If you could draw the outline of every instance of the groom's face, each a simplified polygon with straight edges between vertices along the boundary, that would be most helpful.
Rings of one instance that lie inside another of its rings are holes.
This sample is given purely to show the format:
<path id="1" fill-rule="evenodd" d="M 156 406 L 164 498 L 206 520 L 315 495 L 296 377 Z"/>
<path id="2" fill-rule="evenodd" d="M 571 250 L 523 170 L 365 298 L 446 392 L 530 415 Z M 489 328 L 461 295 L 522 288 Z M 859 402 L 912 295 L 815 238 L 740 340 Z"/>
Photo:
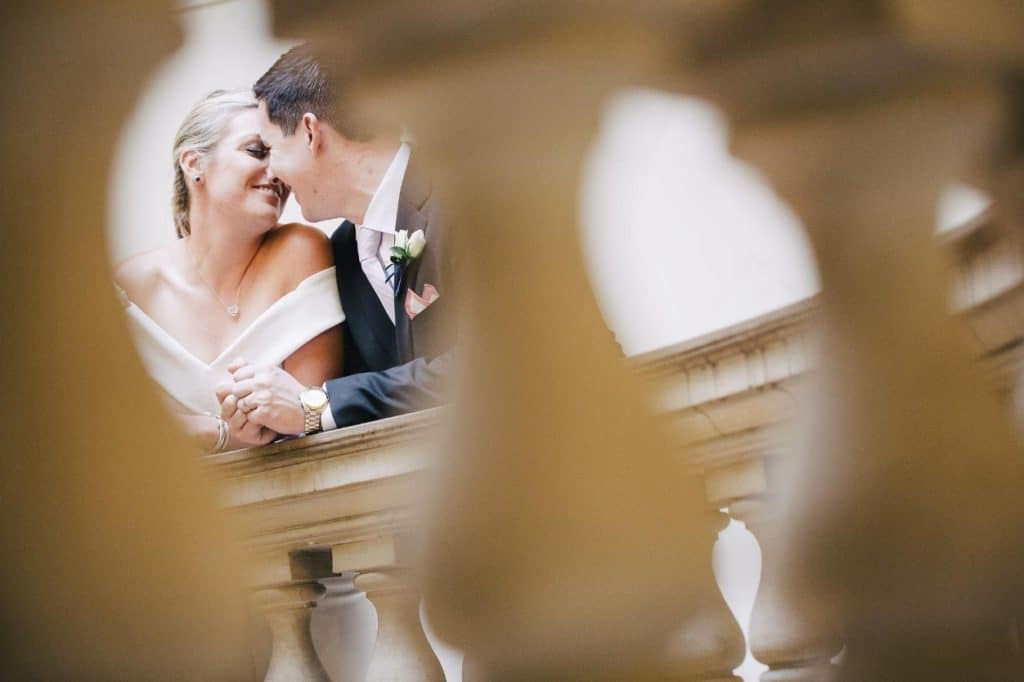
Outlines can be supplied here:
<path id="1" fill-rule="evenodd" d="M 270 173 L 290 187 L 301 209 L 304 219 L 315 222 L 334 216 L 319 216 L 320 211 L 317 206 L 317 195 L 315 158 L 299 126 L 292 135 L 285 135 L 280 126 L 270 121 L 265 103 L 261 101 L 259 105 L 261 136 L 270 153 L 269 157 Z"/>

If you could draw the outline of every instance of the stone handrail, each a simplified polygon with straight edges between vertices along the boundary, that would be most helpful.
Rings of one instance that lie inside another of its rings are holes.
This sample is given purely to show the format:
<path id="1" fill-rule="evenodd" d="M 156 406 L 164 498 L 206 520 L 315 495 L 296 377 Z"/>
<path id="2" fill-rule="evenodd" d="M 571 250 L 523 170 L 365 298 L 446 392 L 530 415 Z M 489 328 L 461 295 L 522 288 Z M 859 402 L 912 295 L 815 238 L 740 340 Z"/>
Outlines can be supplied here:
<path id="1" fill-rule="evenodd" d="M 260 448 L 210 455 L 207 460 L 223 483 L 224 500 L 238 518 L 250 549 L 286 555 L 289 551 L 316 546 L 324 547 L 374 540 L 382 535 L 398 533 L 410 523 L 408 508 L 415 487 L 412 480 L 427 467 L 429 456 L 424 447 L 427 433 L 435 427 L 440 408 L 302 438 L 284 441 Z"/>

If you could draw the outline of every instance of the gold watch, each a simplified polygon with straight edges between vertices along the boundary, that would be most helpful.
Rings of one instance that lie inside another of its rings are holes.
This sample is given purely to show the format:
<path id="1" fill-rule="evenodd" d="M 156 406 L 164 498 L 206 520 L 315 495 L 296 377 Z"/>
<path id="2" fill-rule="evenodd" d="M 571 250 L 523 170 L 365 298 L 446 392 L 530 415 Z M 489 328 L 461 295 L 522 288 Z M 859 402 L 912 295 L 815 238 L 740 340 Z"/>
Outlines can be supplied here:
<path id="1" fill-rule="evenodd" d="M 305 416 L 304 431 L 303 435 L 307 435 L 318 432 L 322 430 L 321 416 L 329 404 L 328 395 L 320 386 L 311 386 L 302 391 L 299 395 L 299 399 Z"/>

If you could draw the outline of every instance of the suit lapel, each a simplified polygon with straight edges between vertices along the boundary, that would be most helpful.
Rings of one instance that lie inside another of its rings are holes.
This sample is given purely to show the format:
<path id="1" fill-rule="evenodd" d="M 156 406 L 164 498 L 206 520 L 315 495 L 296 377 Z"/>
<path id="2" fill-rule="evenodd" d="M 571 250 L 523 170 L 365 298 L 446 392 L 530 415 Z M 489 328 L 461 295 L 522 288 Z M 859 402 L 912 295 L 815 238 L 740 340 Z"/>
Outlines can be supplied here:
<path id="1" fill-rule="evenodd" d="M 336 277 L 341 301 L 349 323 L 349 329 L 363 358 L 371 369 L 378 370 L 393 366 L 397 363 L 396 330 L 382 307 L 376 294 L 364 275 L 359 260 L 355 236 L 356 226 L 347 219 L 334 233 L 332 241 L 336 264 Z"/>
<path id="2" fill-rule="evenodd" d="M 414 261 L 408 265 L 395 296 L 395 326 L 396 348 L 400 361 L 407 361 L 415 357 L 411 325 L 411 321 L 405 308 L 407 293 L 418 269 L 418 261 Z"/>
<path id="3" fill-rule="evenodd" d="M 410 235 L 417 230 L 423 230 L 429 240 L 428 221 L 426 209 L 431 193 L 431 186 L 418 171 L 418 166 L 414 163 L 415 155 L 411 155 L 403 180 L 396 221 L 396 230 L 406 229 Z M 419 258 L 408 264 L 395 295 L 395 333 L 396 347 L 399 361 L 404 362 L 415 357 L 411 322 L 405 309 L 407 291 L 415 280 L 419 265 Z"/>

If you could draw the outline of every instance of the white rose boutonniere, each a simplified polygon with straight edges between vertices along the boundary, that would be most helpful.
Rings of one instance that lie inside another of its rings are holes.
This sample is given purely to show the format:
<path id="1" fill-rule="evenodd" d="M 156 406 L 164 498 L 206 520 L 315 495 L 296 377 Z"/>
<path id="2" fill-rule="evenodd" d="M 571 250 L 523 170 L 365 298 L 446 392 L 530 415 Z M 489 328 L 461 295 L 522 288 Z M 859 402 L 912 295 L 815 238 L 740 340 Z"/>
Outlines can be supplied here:
<path id="1" fill-rule="evenodd" d="M 406 266 L 421 255 L 426 245 L 425 233 L 421 230 L 416 230 L 410 237 L 407 230 L 397 230 L 395 237 L 395 241 L 390 250 L 390 260 L 393 265 L 386 279 L 391 285 L 396 294 L 400 291 Z"/>
<path id="2" fill-rule="evenodd" d="M 416 230 L 409 239 L 407 245 L 407 251 L 411 259 L 415 259 L 419 257 L 423 251 L 426 245 L 426 239 L 422 230 Z"/>
<path id="3" fill-rule="evenodd" d="M 416 230 L 410 237 L 407 230 L 400 230 L 396 232 L 394 247 L 391 248 L 391 255 L 390 260 L 397 265 L 406 265 L 411 261 L 419 257 L 422 253 L 426 245 L 426 240 L 425 235 L 422 230 Z"/>

